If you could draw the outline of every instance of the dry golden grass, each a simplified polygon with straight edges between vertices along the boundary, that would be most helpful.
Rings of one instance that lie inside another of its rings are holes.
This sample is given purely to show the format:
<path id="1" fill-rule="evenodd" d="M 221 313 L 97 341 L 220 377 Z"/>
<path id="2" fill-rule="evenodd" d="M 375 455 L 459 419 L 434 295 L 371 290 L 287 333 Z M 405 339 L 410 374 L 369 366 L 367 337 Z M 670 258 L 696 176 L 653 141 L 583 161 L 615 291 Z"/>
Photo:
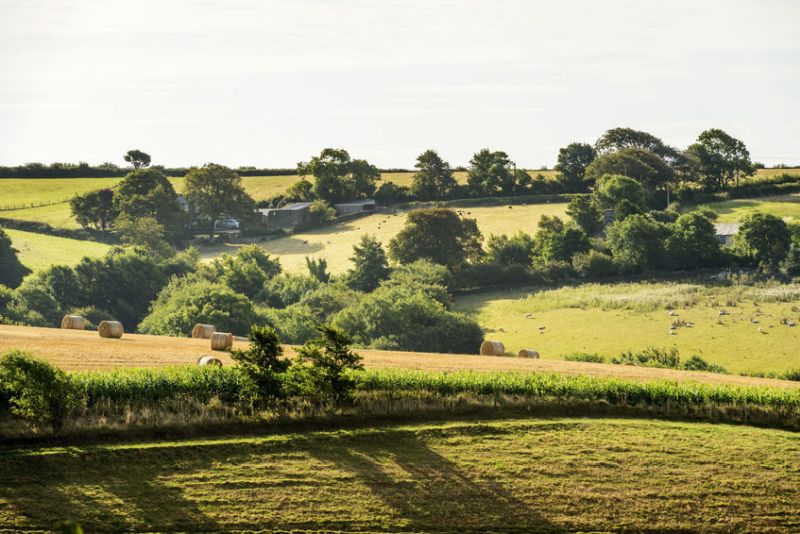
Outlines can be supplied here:
<path id="1" fill-rule="evenodd" d="M 0 325 L 0 353 L 14 348 L 28 351 L 68 371 L 121 368 L 126 367 L 158 367 L 194 364 L 201 355 L 212 354 L 229 366 L 233 363 L 228 353 L 211 351 L 209 340 L 133 334 L 125 334 L 122 339 L 101 339 L 96 332 Z M 470 355 L 370 350 L 359 350 L 367 368 L 399 368 L 438 371 L 452 371 L 471 370 L 482 372 L 499 371 L 537 372 L 557 372 L 570 375 L 583 375 L 638 380 L 663 379 L 681 381 L 690 380 L 707 383 L 743 385 L 766 385 L 795 388 L 800 386 L 797 382 L 730 375 L 579 362 Z M 234 348 L 246 348 L 247 342 L 234 341 Z M 294 349 L 287 346 L 287 355 L 293 355 Z"/>

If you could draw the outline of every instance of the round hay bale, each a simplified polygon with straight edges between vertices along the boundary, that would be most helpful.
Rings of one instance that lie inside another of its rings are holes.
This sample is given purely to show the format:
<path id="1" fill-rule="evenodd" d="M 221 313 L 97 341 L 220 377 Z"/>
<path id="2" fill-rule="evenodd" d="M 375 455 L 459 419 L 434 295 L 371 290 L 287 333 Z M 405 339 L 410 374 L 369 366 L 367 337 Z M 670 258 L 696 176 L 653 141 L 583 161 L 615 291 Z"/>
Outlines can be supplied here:
<path id="1" fill-rule="evenodd" d="M 540 357 L 539 353 L 536 351 L 529 349 L 521 349 L 517 354 L 518 357 L 522 358 L 526 358 L 539 359 Z"/>
<path id="2" fill-rule="evenodd" d="M 214 325 L 207 324 L 203 324 L 197 323 L 193 328 L 191 334 L 191 338 L 204 339 L 210 339 L 212 335 L 216 330 Z"/>
<path id="3" fill-rule="evenodd" d="M 480 355 L 500 356 L 504 355 L 505 350 L 502 342 L 497 341 L 485 340 L 480 347 Z"/>
<path id="4" fill-rule="evenodd" d="M 230 333 L 214 332 L 211 337 L 211 349 L 221 351 L 227 351 L 231 350 L 233 342 L 233 335 Z"/>
<path id="5" fill-rule="evenodd" d="M 98 328 L 98 332 L 101 337 L 106 338 L 121 338 L 124 332 L 123 325 L 118 321 L 114 321 L 104 320 L 100 322 Z"/>
<path id="6" fill-rule="evenodd" d="M 62 318 L 61 327 L 63 329 L 68 329 L 85 330 L 85 320 L 83 317 L 76 315 L 66 315 Z"/>
<path id="7" fill-rule="evenodd" d="M 203 355 L 198 359 L 197 364 L 199 366 L 211 366 L 222 367 L 223 365 L 221 360 L 213 356 Z"/>

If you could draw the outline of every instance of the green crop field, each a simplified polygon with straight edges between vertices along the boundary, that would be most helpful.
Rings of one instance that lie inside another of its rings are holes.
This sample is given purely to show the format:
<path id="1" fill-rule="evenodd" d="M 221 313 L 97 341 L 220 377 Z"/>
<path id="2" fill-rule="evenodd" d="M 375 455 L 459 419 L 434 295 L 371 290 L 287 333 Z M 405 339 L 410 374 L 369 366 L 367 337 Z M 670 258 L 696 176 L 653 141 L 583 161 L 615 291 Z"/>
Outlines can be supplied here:
<path id="1" fill-rule="evenodd" d="M 275 240 L 257 243 L 267 251 L 278 256 L 283 267 L 290 271 L 305 270 L 305 256 L 326 258 L 331 272 L 340 273 L 351 267 L 350 258 L 352 254 L 352 248 L 364 234 L 373 235 L 386 245 L 402 228 L 405 223 L 406 213 L 397 214 L 377 214 L 337 223 L 323 228 Z M 465 217 L 475 218 L 483 235 L 487 238 L 490 234 L 513 233 L 520 230 L 534 234 L 539 219 L 542 214 L 565 216 L 566 204 L 559 203 L 551 204 L 535 204 L 524 206 L 501 206 L 464 208 L 460 210 Z M 215 257 L 224 252 L 235 253 L 242 244 L 230 244 L 201 248 L 201 256 L 207 259 Z"/>
<path id="2" fill-rule="evenodd" d="M 106 253 L 110 246 L 102 243 L 91 241 L 78 240 L 10 229 L 4 230 L 10 237 L 13 245 L 19 252 L 20 261 L 32 270 L 39 270 L 52 265 L 76 265 L 84 256 L 99 257 Z"/>
<path id="3" fill-rule="evenodd" d="M 78 519 L 87 532 L 260 530 L 265 531 L 451 532 L 456 531 L 709 531 L 786 532 L 800 529 L 797 504 L 800 500 L 800 437 L 796 433 L 731 425 L 617 419 L 531 418 L 482 422 L 466 419 L 449 422 L 250 437 L 234 437 L 111 444 L 4 448 L 0 465 L 0 531 L 49 530 L 55 519 Z"/>
<path id="4" fill-rule="evenodd" d="M 509 353 L 528 348 L 539 351 L 543 358 L 560 359 L 571 353 L 598 353 L 608 360 L 627 350 L 637 351 L 652 346 L 660 348 L 677 347 L 683 360 L 696 354 L 733 372 L 784 371 L 800 367 L 800 326 L 792 327 L 781 323 L 784 317 L 800 325 L 800 285 L 766 287 L 750 286 L 719 287 L 698 282 L 686 283 L 642 283 L 587 284 L 550 290 L 538 288 L 528 288 L 483 293 L 456 298 L 456 308 L 474 315 L 487 332 L 487 338 L 502 341 Z M 694 326 L 680 326 L 672 333 L 670 326 L 675 321 L 687 321 Z M 729 315 L 718 315 L 723 308 Z M 673 316 L 668 315 L 668 309 L 674 309 Z"/>

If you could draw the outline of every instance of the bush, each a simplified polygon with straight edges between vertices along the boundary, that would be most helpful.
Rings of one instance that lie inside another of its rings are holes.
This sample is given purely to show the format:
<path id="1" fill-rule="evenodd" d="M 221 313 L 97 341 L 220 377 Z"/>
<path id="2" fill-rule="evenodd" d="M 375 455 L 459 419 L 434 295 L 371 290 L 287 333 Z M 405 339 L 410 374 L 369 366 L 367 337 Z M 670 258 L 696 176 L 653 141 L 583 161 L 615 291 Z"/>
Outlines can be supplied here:
<path id="1" fill-rule="evenodd" d="M 613 364 L 675 369 L 679 368 L 680 361 L 678 349 L 674 347 L 670 349 L 661 349 L 653 347 L 649 347 L 644 350 L 636 353 L 630 351 L 622 353 L 620 356 L 611 360 Z"/>
<path id="2" fill-rule="evenodd" d="M 248 337 L 250 344 L 247 350 L 233 350 L 231 356 L 239 365 L 239 368 L 247 380 L 247 385 L 244 389 L 244 395 L 251 403 L 257 400 L 275 400 L 283 397 L 283 389 L 284 375 L 290 364 L 288 360 L 281 358 L 283 351 L 278 334 L 271 327 L 260 327 L 253 325 L 250 330 Z"/>
<path id="3" fill-rule="evenodd" d="M 681 369 L 693 371 L 702 371 L 716 373 L 727 374 L 727 370 L 723 367 L 719 365 L 709 363 L 701 357 L 693 354 L 693 356 L 681 364 Z"/>
<path id="4" fill-rule="evenodd" d="M 281 266 L 277 259 L 274 259 L 260 247 L 255 244 L 241 248 L 235 256 L 224 255 L 214 261 L 207 267 L 220 281 L 224 283 L 234 291 L 246 295 L 250 298 L 257 298 L 261 296 L 265 285 L 268 281 L 281 272 Z"/>
<path id="5" fill-rule="evenodd" d="M 319 280 L 312 276 L 299 274 L 285 274 L 271 279 L 262 290 L 261 299 L 268 305 L 275 308 L 282 308 L 298 302 L 307 294 L 321 286 Z"/>
<path id="6" fill-rule="evenodd" d="M 330 321 L 334 315 L 343 309 L 358 302 L 363 294 L 351 289 L 342 283 L 333 283 L 331 284 L 324 284 L 312 291 L 305 294 L 300 301 L 299 304 L 308 308 L 319 323 L 325 323 Z"/>
<path id="7" fill-rule="evenodd" d="M 585 362 L 596 363 L 605 363 L 605 357 L 599 354 L 589 353 L 573 353 L 573 354 L 564 355 L 563 359 L 567 361 Z"/>
<path id="8" fill-rule="evenodd" d="M 591 250 L 586 253 L 579 253 L 573 256 L 572 261 L 573 267 L 579 276 L 587 278 L 602 278 L 617 275 L 618 269 L 610 255 L 595 250 Z"/>
<path id="9" fill-rule="evenodd" d="M 66 418 L 83 407 L 85 399 L 82 389 L 70 379 L 67 374 L 45 362 L 23 352 L 12 351 L 4 354 L 0 359 L 0 410 L 6 409 L 15 416 L 34 421 L 48 423 L 57 433 L 61 428 Z"/>
<path id="10" fill-rule="evenodd" d="M 318 318 L 309 306 L 302 304 L 294 304 L 282 309 L 269 309 L 264 312 L 264 320 L 277 331 L 283 341 L 290 344 L 302 344 L 315 337 L 318 333 L 316 329 L 318 322 Z"/>

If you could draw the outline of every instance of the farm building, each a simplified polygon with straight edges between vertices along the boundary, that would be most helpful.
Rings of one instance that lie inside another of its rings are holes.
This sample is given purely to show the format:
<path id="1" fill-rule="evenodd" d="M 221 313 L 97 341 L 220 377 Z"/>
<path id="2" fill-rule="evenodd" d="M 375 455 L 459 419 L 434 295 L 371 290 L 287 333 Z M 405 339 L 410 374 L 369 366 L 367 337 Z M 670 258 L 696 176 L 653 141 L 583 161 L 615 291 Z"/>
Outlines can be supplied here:
<path id="1" fill-rule="evenodd" d="M 334 204 L 334 208 L 336 212 L 337 217 L 340 217 L 354 215 L 366 212 L 374 212 L 376 209 L 376 203 L 374 199 L 367 199 L 365 200 L 360 200 Z"/>
<path id="2" fill-rule="evenodd" d="M 728 245 L 732 244 L 733 238 L 738 233 L 740 225 L 737 223 L 715 223 L 716 236 L 719 242 L 724 245 Z"/>
<path id="3" fill-rule="evenodd" d="M 262 217 L 263 223 L 268 227 L 276 228 L 293 227 L 301 225 L 308 221 L 310 202 L 300 202 L 286 205 L 280 208 L 270 208 L 258 210 Z"/>

